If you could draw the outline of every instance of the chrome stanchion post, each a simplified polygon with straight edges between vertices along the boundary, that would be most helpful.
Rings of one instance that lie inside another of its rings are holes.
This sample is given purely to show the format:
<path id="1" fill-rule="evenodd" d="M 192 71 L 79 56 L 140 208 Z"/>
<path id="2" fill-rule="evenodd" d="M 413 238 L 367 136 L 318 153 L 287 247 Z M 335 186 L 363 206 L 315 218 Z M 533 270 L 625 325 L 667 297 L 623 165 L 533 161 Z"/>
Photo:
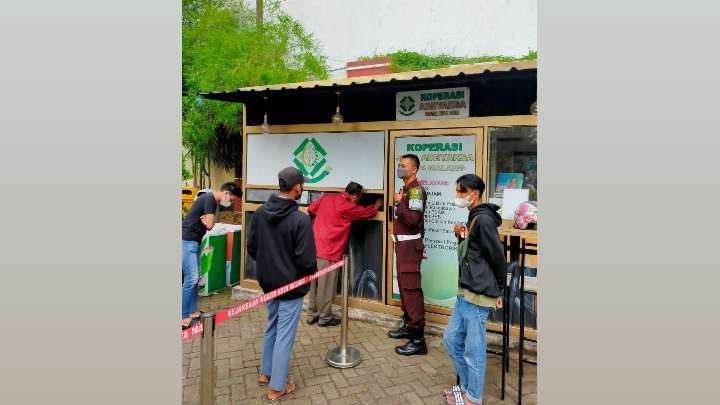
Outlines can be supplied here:
<path id="1" fill-rule="evenodd" d="M 214 364 L 214 314 L 210 313 L 203 313 L 201 319 L 203 326 L 203 332 L 201 338 L 200 367 L 201 367 L 200 378 L 200 405 L 214 405 L 214 389 L 215 385 Z"/>
<path id="2" fill-rule="evenodd" d="M 343 257 L 344 262 L 342 268 L 342 310 L 340 346 L 330 350 L 327 354 L 326 361 L 330 366 L 337 368 L 348 368 L 353 367 L 359 364 L 361 360 L 361 354 L 357 349 L 347 346 L 348 323 L 349 319 L 348 314 L 349 264 L 348 256 Z"/>

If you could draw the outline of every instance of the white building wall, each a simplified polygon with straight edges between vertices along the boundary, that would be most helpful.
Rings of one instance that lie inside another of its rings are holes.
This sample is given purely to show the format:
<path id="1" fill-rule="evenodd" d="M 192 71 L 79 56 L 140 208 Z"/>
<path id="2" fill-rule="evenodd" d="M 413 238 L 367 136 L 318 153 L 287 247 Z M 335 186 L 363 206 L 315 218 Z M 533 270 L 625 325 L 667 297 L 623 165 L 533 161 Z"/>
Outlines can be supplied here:
<path id="1" fill-rule="evenodd" d="M 360 57 L 388 53 L 405 49 L 433 55 L 443 53 L 455 56 L 477 56 L 493 54 L 516 55 L 526 54 L 529 49 L 537 50 L 537 0 L 285 0 L 281 2 L 283 9 L 317 37 L 332 69 L 344 68 L 346 62 L 355 60 Z M 344 77 L 345 71 L 341 69 L 332 72 L 332 77 Z M 251 8 L 256 3 L 250 0 Z"/>

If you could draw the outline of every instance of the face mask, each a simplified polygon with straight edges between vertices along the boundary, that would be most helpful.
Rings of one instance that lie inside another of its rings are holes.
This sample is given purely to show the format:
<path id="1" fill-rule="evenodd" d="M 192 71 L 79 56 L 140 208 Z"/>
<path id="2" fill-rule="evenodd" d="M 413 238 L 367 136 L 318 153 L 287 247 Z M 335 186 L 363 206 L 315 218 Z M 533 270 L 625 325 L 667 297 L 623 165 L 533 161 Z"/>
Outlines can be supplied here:
<path id="1" fill-rule="evenodd" d="M 232 205 L 232 201 L 228 199 L 229 200 L 222 200 L 220 203 L 221 206 L 227 208 L 231 206 Z"/>
<path id="2" fill-rule="evenodd" d="M 402 168 L 403 167 L 398 167 L 397 170 L 397 177 L 402 179 L 406 177 L 407 175 L 406 169 Z"/>
<path id="3" fill-rule="evenodd" d="M 463 198 L 460 198 L 456 197 L 455 200 L 455 205 L 460 208 L 466 208 L 470 206 L 471 202 L 471 197 L 472 196 L 468 195 Z"/>

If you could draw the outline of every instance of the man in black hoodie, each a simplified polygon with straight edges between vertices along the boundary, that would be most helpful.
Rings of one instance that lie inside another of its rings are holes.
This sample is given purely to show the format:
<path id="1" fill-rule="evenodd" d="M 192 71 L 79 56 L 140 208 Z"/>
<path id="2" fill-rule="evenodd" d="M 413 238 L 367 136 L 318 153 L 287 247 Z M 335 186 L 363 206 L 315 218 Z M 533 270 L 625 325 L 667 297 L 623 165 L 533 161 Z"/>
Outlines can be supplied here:
<path id="1" fill-rule="evenodd" d="M 263 291 L 267 293 L 317 271 L 314 238 L 310 217 L 298 210 L 297 201 L 303 193 L 305 179 L 299 170 L 289 166 L 278 173 L 280 193 L 273 196 L 254 213 L 248 231 L 248 254 L 255 260 L 258 271 L 258 281 Z M 296 385 L 287 379 L 290 358 L 296 334 L 304 297 L 309 289 L 309 283 L 267 302 L 268 315 L 262 352 L 261 375 L 257 378 L 260 385 L 269 385 L 267 396 L 271 401 L 296 391 Z"/>
<path id="2" fill-rule="evenodd" d="M 505 286 L 506 266 L 504 250 L 499 240 L 498 229 L 502 222 L 497 205 L 482 202 L 482 195 L 485 189 L 484 181 L 476 174 L 466 174 L 457 179 L 455 204 L 459 207 L 468 209 L 469 213 L 467 226 L 457 224 L 453 230 L 458 237 L 459 285 L 457 300 L 451 317 L 444 334 L 444 344 L 461 383 L 445 391 L 448 402 L 452 401 L 456 393 L 463 396 L 464 403 L 469 405 L 482 404 L 486 364 L 486 325 L 490 310 L 502 307 L 502 291 Z"/>

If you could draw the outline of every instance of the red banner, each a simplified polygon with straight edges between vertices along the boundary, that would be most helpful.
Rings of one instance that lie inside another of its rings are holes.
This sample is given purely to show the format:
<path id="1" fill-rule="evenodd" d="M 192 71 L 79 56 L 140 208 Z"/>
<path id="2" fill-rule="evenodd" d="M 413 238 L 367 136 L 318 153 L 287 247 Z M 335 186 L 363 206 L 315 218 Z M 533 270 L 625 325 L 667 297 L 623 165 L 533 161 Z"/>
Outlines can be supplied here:
<path id="1" fill-rule="evenodd" d="M 301 278 L 268 293 L 256 297 L 234 307 L 216 312 L 215 317 L 215 324 L 216 326 L 230 319 L 238 316 L 242 313 L 254 308 L 293 290 L 318 278 L 344 265 L 344 259 L 329 266 L 317 271 L 315 274 Z M 198 323 L 192 327 L 182 332 L 182 341 L 185 342 L 202 333 L 202 323 Z"/>

